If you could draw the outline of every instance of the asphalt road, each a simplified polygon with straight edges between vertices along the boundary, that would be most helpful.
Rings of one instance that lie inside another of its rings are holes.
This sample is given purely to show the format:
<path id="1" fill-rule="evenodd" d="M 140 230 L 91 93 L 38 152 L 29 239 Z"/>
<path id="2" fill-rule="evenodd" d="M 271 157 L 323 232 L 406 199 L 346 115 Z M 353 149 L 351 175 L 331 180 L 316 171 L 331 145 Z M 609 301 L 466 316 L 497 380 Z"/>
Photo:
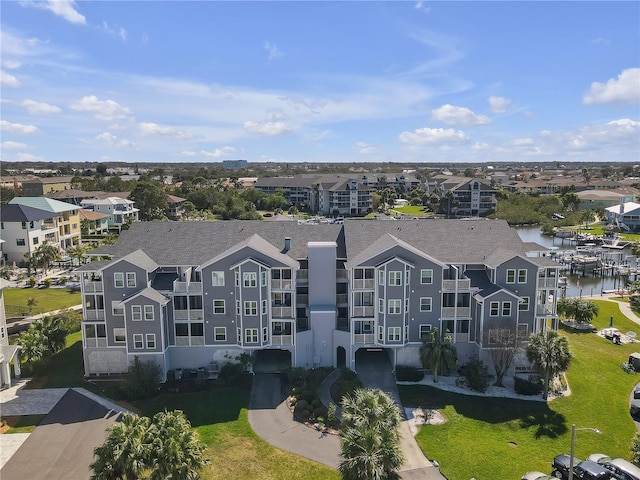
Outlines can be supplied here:
<path id="1" fill-rule="evenodd" d="M 119 413 L 111 411 L 83 395 L 70 389 L 30 435 L 24 443 L 0 471 L 0 479 L 6 480 L 87 480 L 91 474 L 89 466 L 93 461 L 93 449 L 104 442 L 106 438 L 105 430 L 118 419 Z"/>

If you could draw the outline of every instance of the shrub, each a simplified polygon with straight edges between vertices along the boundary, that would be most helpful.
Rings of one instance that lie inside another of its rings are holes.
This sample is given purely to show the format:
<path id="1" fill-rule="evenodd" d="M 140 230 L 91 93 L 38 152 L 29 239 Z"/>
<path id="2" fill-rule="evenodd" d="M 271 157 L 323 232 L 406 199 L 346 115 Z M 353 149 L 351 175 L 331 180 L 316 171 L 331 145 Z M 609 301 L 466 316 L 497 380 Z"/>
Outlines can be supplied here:
<path id="1" fill-rule="evenodd" d="M 241 381 L 245 374 L 245 367 L 240 363 L 225 363 L 221 369 L 219 374 L 219 378 L 223 381 L 229 385 L 237 385 Z"/>
<path id="2" fill-rule="evenodd" d="M 620 364 L 621 369 L 626 373 L 631 374 L 635 374 L 636 372 L 632 364 L 625 362 L 624 362 Z"/>
<path id="3" fill-rule="evenodd" d="M 295 406 L 297 402 L 297 397 L 293 396 L 291 396 L 289 400 L 290 404 L 290 405 Z"/>
<path id="4" fill-rule="evenodd" d="M 47 278 L 43 280 L 43 284 L 44 288 L 49 288 L 52 284 L 52 280 L 49 278 Z"/>
<path id="5" fill-rule="evenodd" d="M 331 422 L 335 422 L 337 419 L 337 407 L 335 403 L 331 402 L 328 409 L 327 414 L 327 419 Z"/>
<path id="6" fill-rule="evenodd" d="M 327 410 L 324 406 L 321 406 L 314 408 L 313 413 L 314 418 L 318 419 L 320 417 L 326 418 L 327 414 Z"/>
<path id="7" fill-rule="evenodd" d="M 301 422 L 308 422 L 311 417 L 311 411 L 306 409 L 304 409 L 299 411 L 296 415 Z"/>
<path id="8" fill-rule="evenodd" d="M 424 378 L 424 370 L 414 367 L 401 365 L 397 365 L 395 374 L 397 381 L 418 382 Z"/>
<path id="9" fill-rule="evenodd" d="M 300 387 L 304 386 L 307 375 L 307 371 L 302 367 L 296 367 L 288 370 L 287 375 L 288 373 L 288 380 L 289 384 L 295 387 Z"/>
<path id="10" fill-rule="evenodd" d="M 295 405 L 295 409 L 296 411 L 301 410 L 299 411 L 306 409 L 308 405 L 309 405 L 307 401 L 303 399 L 298 399 Z"/>
<path id="11" fill-rule="evenodd" d="M 474 391 L 485 392 L 489 385 L 492 377 L 488 371 L 488 367 L 480 359 L 476 358 L 468 361 L 463 367 L 463 374 L 466 385 Z"/>
<path id="12" fill-rule="evenodd" d="M 540 394 L 542 391 L 542 382 L 539 378 L 537 381 L 530 381 L 519 377 L 515 377 L 514 389 L 516 393 L 529 396 L 534 395 Z"/>
<path id="13" fill-rule="evenodd" d="M 37 281 L 35 277 L 31 276 L 31 278 L 30 276 L 27 282 L 27 285 L 30 287 L 34 287 L 36 285 Z"/>
<path id="14" fill-rule="evenodd" d="M 148 362 L 142 361 L 136 356 L 134 360 L 134 364 L 130 366 L 123 382 L 120 386 L 120 391 L 123 398 L 127 400 L 134 400 L 144 398 L 148 398 L 154 396 L 157 392 L 160 379 L 160 367 L 153 361 Z"/>

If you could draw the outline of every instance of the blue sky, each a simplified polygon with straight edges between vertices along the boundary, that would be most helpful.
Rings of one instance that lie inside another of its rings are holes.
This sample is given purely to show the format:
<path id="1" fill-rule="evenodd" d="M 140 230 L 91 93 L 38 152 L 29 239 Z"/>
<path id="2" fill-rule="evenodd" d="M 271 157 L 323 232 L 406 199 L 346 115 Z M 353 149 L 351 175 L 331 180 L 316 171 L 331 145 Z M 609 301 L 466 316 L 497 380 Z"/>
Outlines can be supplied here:
<path id="1" fill-rule="evenodd" d="M 26 0 L 1 2 L 1 160 L 43 161 L 210 162 L 241 158 L 253 162 L 536 162 L 557 161 L 640 162 L 640 2 L 401 2 L 297 2 L 41 1 Z"/>

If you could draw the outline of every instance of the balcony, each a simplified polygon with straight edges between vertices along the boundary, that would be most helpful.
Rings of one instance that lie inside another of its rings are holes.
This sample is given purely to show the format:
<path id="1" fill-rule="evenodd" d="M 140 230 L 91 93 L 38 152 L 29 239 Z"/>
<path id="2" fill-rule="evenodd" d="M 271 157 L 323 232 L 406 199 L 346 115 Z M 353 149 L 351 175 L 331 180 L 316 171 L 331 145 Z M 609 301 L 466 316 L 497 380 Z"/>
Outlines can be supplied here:
<path id="1" fill-rule="evenodd" d="M 101 338 L 87 338 L 85 339 L 85 343 L 86 347 L 90 348 L 103 347 L 107 347 L 107 339 L 103 337 L 99 337 Z"/>
<path id="2" fill-rule="evenodd" d="M 552 315 L 552 311 L 550 307 L 543 305 L 539 305 L 537 306 L 536 307 L 536 315 L 539 316 L 550 316 Z"/>
<path id="3" fill-rule="evenodd" d="M 272 290 L 291 290 L 292 288 L 292 280 L 290 279 L 271 279 L 271 286 Z"/>
<path id="4" fill-rule="evenodd" d="M 468 343 L 469 341 L 469 333 L 456 333 L 453 337 L 453 342 L 456 343 Z"/>
<path id="5" fill-rule="evenodd" d="M 278 307 L 273 307 L 271 308 L 271 312 L 272 318 L 293 318 L 293 307 L 289 306 L 276 306 Z"/>
<path id="6" fill-rule="evenodd" d="M 199 336 L 193 337 L 192 335 L 191 340 L 191 345 L 197 346 L 201 346 L 205 344 L 204 337 L 205 336 Z"/>
<path id="7" fill-rule="evenodd" d="M 88 281 L 83 284 L 85 294 L 86 293 L 99 293 L 103 292 L 103 282 L 101 281 Z"/>
<path id="8" fill-rule="evenodd" d="M 204 312 L 202 309 L 180 310 L 175 309 L 174 312 L 174 320 L 202 320 L 204 317 Z"/>
<path id="9" fill-rule="evenodd" d="M 86 321 L 90 321 L 105 320 L 105 310 L 103 309 L 99 310 L 95 309 L 86 309 L 85 314 L 85 319 Z"/>
<path id="10" fill-rule="evenodd" d="M 177 293 L 181 293 L 185 292 L 192 293 L 202 293 L 202 282 L 190 282 L 174 281 L 173 287 L 173 291 Z"/>
<path id="11" fill-rule="evenodd" d="M 297 306 L 300 307 L 306 306 L 308 305 L 308 301 L 309 295 L 307 294 L 297 294 L 296 297 Z"/>
<path id="12" fill-rule="evenodd" d="M 464 291 L 470 291 L 470 279 L 461 279 L 455 280 L 442 280 L 442 291 L 452 292 L 459 291 L 457 292 Z"/>
<path id="13" fill-rule="evenodd" d="M 179 336 L 177 337 L 176 338 L 176 345 L 179 346 L 187 346 L 190 344 L 188 336 Z"/>
<path id="14" fill-rule="evenodd" d="M 471 311 L 471 307 L 442 307 L 441 316 L 444 318 L 466 318 L 470 317 Z"/>
<path id="15" fill-rule="evenodd" d="M 375 283 L 374 279 L 354 279 L 353 284 L 353 288 L 356 289 L 374 289 L 375 285 Z M 346 276 L 346 271 L 345 274 Z"/>
<path id="16" fill-rule="evenodd" d="M 298 285 L 303 284 L 307 284 L 308 282 L 308 270 L 298 270 L 296 274 L 296 281 Z"/>
<path id="17" fill-rule="evenodd" d="M 348 280 L 348 271 L 344 270 L 337 270 L 336 273 L 336 280 L 340 282 L 347 282 Z M 367 288 L 373 288 L 373 283 L 371 287 L 364 287 Z"/>
<path id="18" fill-rule="evenodd" d="M 271 345 L 276 346 L 290 346 L 294 344 L 293 341 L 293 335 L 277 335 L 273 334 L 271 340 Z"/>
<path id="19" fill-rule="evenodd" d="M 347 306 L 348 304 L 348 294 L 344 293 L 345 294 L 337 294 L 336 297 L 336 301 L 337 305 L 343 306 Z"/>
<path id="20" fill-rule="evenodd" d="M 353 337 L 354 344 L 371 344 L 375 343 L 375 334 L 370 333 L 372 334 L 354 334 Z"/>
<path id="21" fill-rule="evenodd" d="M 367 317 L 369 318 L 374 317 L 374 306 L 354 306 L 352 310 L 352 316 L 355 317 Z"/>
<path id="22" fill-rule="evenodd" d="M 541 289 L 553 288 L 557 288 L 557 279 L 556 277 L 550 278 L 540 278 L 539 276 L 538 281 L 538 288 Z"/>

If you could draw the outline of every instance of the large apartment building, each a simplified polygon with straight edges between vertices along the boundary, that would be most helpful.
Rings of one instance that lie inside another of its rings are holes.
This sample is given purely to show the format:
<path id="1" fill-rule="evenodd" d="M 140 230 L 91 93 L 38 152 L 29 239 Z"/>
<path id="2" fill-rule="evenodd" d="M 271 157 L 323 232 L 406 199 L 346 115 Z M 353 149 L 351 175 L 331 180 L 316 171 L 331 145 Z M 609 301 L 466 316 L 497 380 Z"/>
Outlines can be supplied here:
<path id="1" fill-rule="evenodd" d="M 397 222 L 350 220 L 341 225 L 299 225 L 293 222 L 234 221 L 222 222 L 138 222 L 122 233 L 115 245 L 103 247 L 95 253 L 110 258 L 79 267 L 83 300 L 83 350 L 86 376 L 125 372 L 135 357 L 156 362 L 165 374 L 172 369 L 193 369 L 224 364 L 230 356 L 261 351 L 278 351 L 293 367 L 346 366 L 356 370 L 356 352 L 361 349 L 383 349 L 394 365 L 418 365 L 421 337 L 436 328 L 451 333 L 461 364 L 476 356 L 491 365 L 491 352 L 510 338 L 514 344 L 526 342 L 531 333 L 557 327 L 558 265 L 544 255 L 542 246 L 522 242 L 516 231 L 500 220 L 426 220 Z M 525 358 L 518 358 L 515 369 L 529 369 Z"/>

